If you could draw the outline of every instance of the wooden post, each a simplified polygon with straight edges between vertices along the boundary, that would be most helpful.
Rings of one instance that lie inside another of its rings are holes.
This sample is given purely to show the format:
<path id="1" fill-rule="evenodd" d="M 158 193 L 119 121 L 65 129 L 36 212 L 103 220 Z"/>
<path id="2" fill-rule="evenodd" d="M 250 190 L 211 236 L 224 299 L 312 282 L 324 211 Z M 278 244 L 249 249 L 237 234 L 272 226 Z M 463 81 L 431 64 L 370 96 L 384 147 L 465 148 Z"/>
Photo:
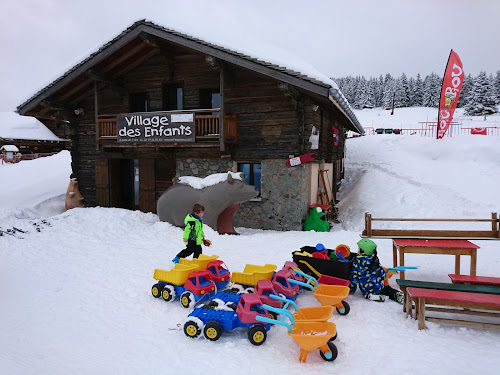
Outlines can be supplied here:
<path id="1" fill-rule="evenodd" d="M 423 298 L 418 298 L 418 302 L 417 302 L 419 307 L 418 318 L 418 329 L 421 330 L 425 329 L 425 299 Z"/>
<path id="2" fill-rule="evenodd" d="M 225 115 L 224 108 L 224 103 L 225 99 L 224 94 L 224 69 L 222 65 L 220 68 L 220 95 L 221 99 L 219 115 L 219 133 L 220 147 L 220 151 L 223 152 L 225 151 L 225 140 L 224 119 Z"/>
<path id="3" fill-rule="evenodd" d="M 492 221 L 493 219 L 492 226 L 492 231 L 495 232 L 499 230 L 498 227 L 498 219 L 497 214 L 496 212 L 492 212 Z"/>
<path id="4" fill-rule="evenodd" d="M 370 213 L 366 213 L 367 223 L 367 234 L 366 232 L 367 237 L 371 237 L 372 235 L 372 230 L 371 215 Z"/>
<path id="5" fill-rule="evenodd" d="M 99 138 L 98 119 L 98 85 L 97 80 L 94 80 L 94 102 L 95 122 L 95 129 L 96 133 L 95 137 L 96 141 L 96 150 L 99 150 Z"/>

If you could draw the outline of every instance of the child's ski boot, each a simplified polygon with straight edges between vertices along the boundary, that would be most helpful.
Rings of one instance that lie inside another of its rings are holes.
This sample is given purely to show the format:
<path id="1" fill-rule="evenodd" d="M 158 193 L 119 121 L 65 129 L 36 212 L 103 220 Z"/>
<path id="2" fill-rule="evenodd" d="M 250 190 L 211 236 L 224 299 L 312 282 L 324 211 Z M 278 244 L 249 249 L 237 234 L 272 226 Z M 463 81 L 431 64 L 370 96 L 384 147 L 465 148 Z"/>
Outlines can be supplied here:
<path id="1" fill-rule="evenodd" d="M 381 302 L 385 302 L 386 298 L 386 295 L 376 294 L 369 293 L 365 295 L 365 298 L 370 300 L 372 301 Z"/>

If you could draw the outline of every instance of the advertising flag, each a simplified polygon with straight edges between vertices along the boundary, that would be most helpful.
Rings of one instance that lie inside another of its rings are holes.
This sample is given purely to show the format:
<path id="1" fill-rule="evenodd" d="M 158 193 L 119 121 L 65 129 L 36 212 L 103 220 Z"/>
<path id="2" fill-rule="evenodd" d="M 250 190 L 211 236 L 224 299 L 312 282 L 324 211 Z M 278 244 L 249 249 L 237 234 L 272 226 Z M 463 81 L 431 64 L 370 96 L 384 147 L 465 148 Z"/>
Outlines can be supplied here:
<path id="1" fill-rule="evenodd" d="M 484 127 L 480 128 L 471 128 L 471 134 L 476 135 L 487 135 L 487 129 Z"/>
<path id="2" fill-rule="evenodd" d="M 442 85 L 439 110 L 438 115 L 437 138 L 440 139 L 444 137 L 449 127 L 453 117 L 453 114 L 457 105 L 461 88 L 464 80 L 464 75 L 462 63 L 458 55 L 452 50 L 451 50 L 444 76 Z"/>

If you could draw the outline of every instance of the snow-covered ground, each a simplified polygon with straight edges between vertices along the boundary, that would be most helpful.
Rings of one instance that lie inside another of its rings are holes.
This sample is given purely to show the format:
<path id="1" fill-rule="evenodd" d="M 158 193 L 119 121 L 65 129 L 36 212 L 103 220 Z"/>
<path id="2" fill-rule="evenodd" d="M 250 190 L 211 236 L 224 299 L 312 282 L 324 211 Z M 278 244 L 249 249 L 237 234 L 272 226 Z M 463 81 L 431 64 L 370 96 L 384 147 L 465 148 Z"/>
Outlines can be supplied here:
<path id="1" fill-rule="evenodd" d="M 175 325 L 184 321 L 188 313 L 178 302 L 168 303 L 153 298 L 150 292 L 155 268 L 171 269 L 173 256 L 182 248 L 181 229 L 159 221 L 156 215 L 113 208 L 84 208 L 63 212 L 63 197 L 69 181 L 70 153 L 63 152 L 54 156 L 0 167 L 0 227 L 28 230 L 22 239 L 7 235 L 0 237 L 0 374 L 198 374 L 202 373 L 337 374 L 498 374 L 500 366 L 500 331 L 427 323 L 428 329 L 420 332 L 414 320 L 406 319 L 401 306 L 394 302 L 377 303 L 363 299 L 359 292 L 347 298 L 352 310 L 345 317 L 334 313 L 331 319 L 337 326 L 339 356 L 333 363 L 323 361 L 316 350 L 310 353 L 306 364 L 298 363 L 299 347 L 288 335 L 284 327 L 275 326 L 269 332 L 267 340 L 261 347 L 250 345 L 243 330 L 225 334 L 218 342 L 188 339 Z M 323 243 L 328 249 L 344 242 L 354 250 L 364 224 L 364 212 L 369 210 L 376 217 L 432 217 L 487 218 L 500 207 L 500 137 L 466 136 L 441 139 L 389 134 L 354 138 L 347 140 L 346 174 L 340 193 L 340 222 L 331 233 L 263 231 L 239 228 L 240 236 L 219 235 L 208 227 L 204 232 L 214 245 L 203 250 L 205 254 L 217 254 L 232 271 L 242 271 L 245 265 L 273 263 L 280 267 L 302 246 Z M 454 267 L 453 256 L 411 254 L 406 256 L 406 264 L 418 266 L 419 270 L 406 272 L 408 278 L 446 282 Z M 500 276 L 500 241 L 472 241 L 479 245 L 477 270 L 480 275 Z M 392 265 L 392 247 L 389 239 L 376 240 L 382 265 Z M 309 293 L 303 291 L 297 300 L 299 306 L 316 306 L 319 302 Z M 468 259 L 462 261 L 462 272 L 468 272 Z"/>

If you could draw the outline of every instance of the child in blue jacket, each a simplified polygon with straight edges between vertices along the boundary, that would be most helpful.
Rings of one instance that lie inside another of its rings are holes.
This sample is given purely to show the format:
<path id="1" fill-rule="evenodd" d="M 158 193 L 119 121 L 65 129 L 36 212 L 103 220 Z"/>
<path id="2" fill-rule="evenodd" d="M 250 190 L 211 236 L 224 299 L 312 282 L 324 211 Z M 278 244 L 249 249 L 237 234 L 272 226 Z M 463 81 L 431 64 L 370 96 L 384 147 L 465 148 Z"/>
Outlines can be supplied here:
<path id="1" fill-rule="evenodd" d="M 351 292 L 355 293 L 358 284 L 360 290 L 364 295 L 368 299 L 381 302 L 385 301 L 386 297 L 399 303 L 403 303 L 403 293 L 383 283 L 387 277 L 387 270 L 380 265 L 376 250 L 377 246 L 374 242 L 369 239 L 363 239 L 358 242 L 359 251 L 358 255 L 354 261 L 351 274 Z"/>

